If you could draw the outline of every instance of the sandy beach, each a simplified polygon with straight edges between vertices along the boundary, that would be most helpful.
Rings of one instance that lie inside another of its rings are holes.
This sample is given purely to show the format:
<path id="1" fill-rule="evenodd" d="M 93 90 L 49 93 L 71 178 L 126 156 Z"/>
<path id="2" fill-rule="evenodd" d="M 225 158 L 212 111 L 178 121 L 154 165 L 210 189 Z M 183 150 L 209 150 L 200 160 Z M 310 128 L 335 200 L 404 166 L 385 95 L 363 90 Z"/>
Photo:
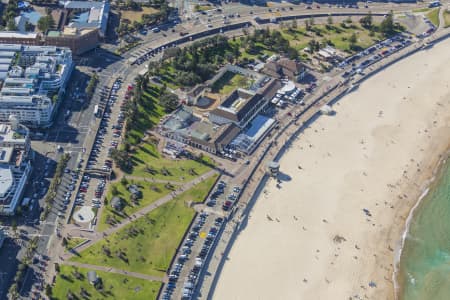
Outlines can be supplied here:
<path id="1" fill-rule="evenodd" d="M 399 62 L 362 83 L 359 89 L 341 99 L 334 107 L 336 116 L 322 116 L 301 134 L 281 160 L 281 171 L 286 179 L 278 189 L 275 180 L 270 180 L 256 201 L 246 227 L 238 236 L 228 256 L 212 299 L 394 299 L 394 287 L 392 277 L 396 252 L 400 246 L 402 234 L 408 214 L 427 184 L 440 157 L 450 146 L 450 50 L 450 39 Z"/>

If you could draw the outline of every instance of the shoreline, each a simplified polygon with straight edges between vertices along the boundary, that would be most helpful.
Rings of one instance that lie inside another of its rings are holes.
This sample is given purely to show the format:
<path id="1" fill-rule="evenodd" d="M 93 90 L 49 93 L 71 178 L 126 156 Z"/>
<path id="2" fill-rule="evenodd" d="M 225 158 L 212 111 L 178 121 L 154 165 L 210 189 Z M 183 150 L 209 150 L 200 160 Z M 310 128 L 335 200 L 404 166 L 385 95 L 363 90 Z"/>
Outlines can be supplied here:
<path id="1" fill-rule="evenodd" d="M 395 300 L 401 299 L 404 292 L 404 287 L 405 283 L 399 278 L 402 272 L 400 264 L 401 265 L 404 247 L 406 238 L 409 233 L 410 229 L 410 224 L 413 219 L 423 206 L 427 204 L 426 198 L 429 194 L 430 190 L 434 189 L 436 187 L 435 184 L 442 174 L 443 168 L 448 161 L 450 157 L 450 147 L 442 154 L 435 167 L 432 174 L 432 177 L 422 183 L 423 189 L 417 201 L 411 209 L 406 220 L 403 233 L 402 234 L 400 247 L 395 251 L 394 262 L 394 271 L 392 275 L 394 287 L 394 294 Z M 427 200 L 431 202 L 431 199 Z"/>
<path id="2" fill-rule="evenodd" d="M 408 203 L 405 207 L 405 203 L 400 203 L 400 207 L 396 210 L 395 217 L 396 220 L 397 218 L 401 220 L 406 218 L 406 216 L 410 213 L 411 209 L 417 201 L 419 195 L 417 195 L 417 197 L 412 196 L 413 192 L 411 192 L 411 189 L 406 186 L 401 190 L 408 190 L 409 196 L 410 196 L 408 200 L 409 201 L 403 201 Z M 387 240 L 389 244 L 393 244 L 391 243 L 397 244 L 398 238 L 404 230 L 405 229 L 405 225 L 404 221 L 403 221 L 394 228 L 390 228 L 389 231 L 389 235 L 388 233 L 389 238 Z M 429 160 L 425 161 L 425 159 L 420 161 L 421 164 L 423 164 L 427 165 L 427 170 L 430 167 L 428 162 L 430 161 L 434 161 L 437 159 L 430 156 L 428 156 Z M 288 149 L 284 149 L 287 151 L 285 152 L 289 152 L 293 149 L 289 149 L 292 147 L 288 147 Z M 237 235 L 237 239 L 239 239 L 241 234 L 241 232 Z M 311 127 L 315 127 L 315 124 L 312 124 Z M 388 265 L 389 265 L 389 262 L 386 262 L 384 263 Z M 412 201 L 411 199 L 416 199 L 416 201 Z M 386 251 L 386 249 L 383 250 L 380 251 L 382 252 Z M 430 179 L 429 176 L 424 177 L 428 177 L 428 181 Z M 424 182 L 426 182 L 427 178 L 425 178 Z M 398 231 L 399 235 L 395 235 Z M 390 262 L 391 264 L 394 261 L 392 260 Z M 377 74 L 373 75 L 377 77 Z M 414 186 L 415 190 L 417 186 Z M 302 135 L 301 131 L 299 134 Z M 429 153 L 433 152 L 434 151 L 430 151 Z M 431 173 L 427 172 L 428 175 Z M 425 185 L 422 183 L 421 186 Z M 340 105 L 338 104 L 340 103 L 336 104 L 334 105 Z M 256 201 L 257 203 L 261 201 Z M 423 177 L 424 176 L 419 176 L 419 177 Z M 390 252 L 394 252 L 393 250 Z M 423 174 L 418 174 L 421 175 Z M 393 274 L 392 272 L 391 275 Z M 222 275 L 217 275 L 220 276 Z"/>

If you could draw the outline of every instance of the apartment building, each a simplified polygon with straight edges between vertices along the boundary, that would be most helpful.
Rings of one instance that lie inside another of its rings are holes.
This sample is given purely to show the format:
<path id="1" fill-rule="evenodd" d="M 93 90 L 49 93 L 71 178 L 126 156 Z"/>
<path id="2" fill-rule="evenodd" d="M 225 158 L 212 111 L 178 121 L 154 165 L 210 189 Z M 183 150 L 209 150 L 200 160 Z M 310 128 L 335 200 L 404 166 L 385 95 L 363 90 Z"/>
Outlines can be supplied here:
<path id="1" fill-rule="evenodd" d="M 30 127 L 47 127 L 51 125 L 54 113 L 60 98 L 64 92 L 67 83 L 71 75 L 73 68 L 72 53 L 70 49 L 53 46 L 39 46 L 8 44 L 0 44 L 0 122 L 8 122 L 11 115 L 16 116 L 19 122 Z"/>
<path id="2" fill-rule="evenodd" d="M 17 207 L 20 203 L 27 181 L 32 169 L 31 164 L 32 151 L 30 145 L 29 130 L 24 126 L 19 124 L 17 118 L 11 116 L 10 120 L 11 124 L 0 123 L 0 215 L 14 215 Z"/>

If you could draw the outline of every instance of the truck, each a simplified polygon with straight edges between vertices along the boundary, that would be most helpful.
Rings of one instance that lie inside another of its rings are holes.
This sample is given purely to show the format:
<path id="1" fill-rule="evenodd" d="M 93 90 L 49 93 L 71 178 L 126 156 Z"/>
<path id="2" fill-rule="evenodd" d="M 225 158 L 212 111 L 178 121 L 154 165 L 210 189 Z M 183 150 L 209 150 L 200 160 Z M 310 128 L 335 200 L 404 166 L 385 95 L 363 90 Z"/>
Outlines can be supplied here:
<path id="1" fill-rule="evenodd" d="M 94 115 L 97 117 L 99 117 L 99 105 L 95 105 L 94 108 Z"/>

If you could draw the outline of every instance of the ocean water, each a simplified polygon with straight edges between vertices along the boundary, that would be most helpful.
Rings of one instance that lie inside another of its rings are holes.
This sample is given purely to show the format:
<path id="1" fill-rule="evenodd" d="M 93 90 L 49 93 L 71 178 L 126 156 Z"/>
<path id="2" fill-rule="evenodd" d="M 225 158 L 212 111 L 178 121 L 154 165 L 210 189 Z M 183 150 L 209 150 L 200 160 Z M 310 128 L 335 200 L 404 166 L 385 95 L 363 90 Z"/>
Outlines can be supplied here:
<path id="1" fill-rule="evenodd" d="M 401 292 L 400 300 L 450 300 L 450 164 L 448 159 L 435 182 L 431 186 L 430 190 L 414 213 L 406 239 L 400 261 L 399 283 Z"/>

